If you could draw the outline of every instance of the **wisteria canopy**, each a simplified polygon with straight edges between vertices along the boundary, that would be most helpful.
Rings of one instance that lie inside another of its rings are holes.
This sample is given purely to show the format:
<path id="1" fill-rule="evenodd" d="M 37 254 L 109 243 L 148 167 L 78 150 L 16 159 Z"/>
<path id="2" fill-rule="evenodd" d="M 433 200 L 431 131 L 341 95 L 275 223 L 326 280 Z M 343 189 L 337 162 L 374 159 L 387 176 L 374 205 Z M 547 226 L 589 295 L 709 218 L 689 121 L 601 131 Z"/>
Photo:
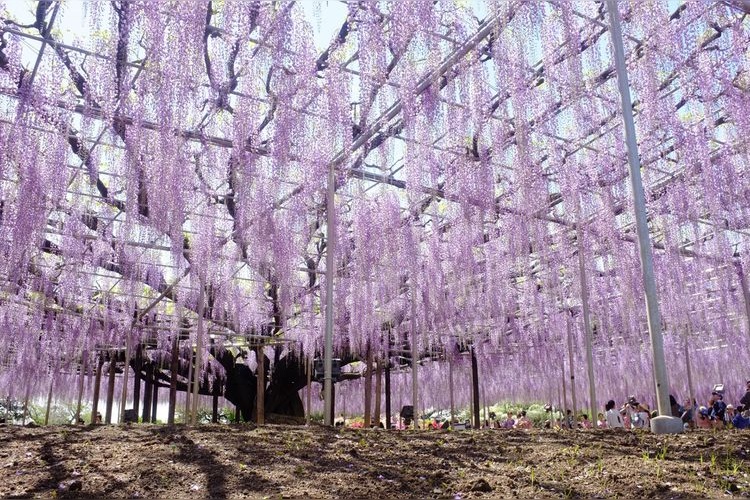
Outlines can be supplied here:
<path id="1" fill-rule="evenodd" d="M 236 392 L 227 376 L 239 355 L 254 369 L 253 347 L 264 346 L 270 371 L 268 391 L 287 394 L 271 411 L 299 405 L 308 362 L 323 355 L 326 277 L 333 274 L 334 355 L 359 370 L 385 363 L 394 371 L 393 394 L 409 405 L 412 351 L 419 361 L 420 405 L 446 408 L 448 368 L 456 369 L 456 404 L 469 404 L 468 350 L 474 350 L 485 400 L 556 401 L 572 367 L 579 398 L 586 392 L 582 280 L 587 284 L 598 402 L 632 393 L 653 402 L 654 383 L 621 108 L 606 7 L 602 1 L 485 0 L 352 1 L 338 5 L 346 12 L 322 50 L 313 40 L 327 9 L 290 1 L 206 0 L 61 2 L 0 1 L 0 392 L 21 398 L 46 395 L 52 380 L 58 393 L 71 395 L 85 375 L 89 392 L 98 363 L 113 362 L 123 371 L 127 357 L 141 379 L 147 372 L 169 386 L 169 360 L 178 353 L 181 388 L 195 349 L 201 350 L 201 394 Z M 619 1 L 671 390 L 687 396 L 687 358 L 696 393 L 720 382 L 735 396 L 750 373 L 750 308 L 745 274 L 750 265 L 750 9 L 744 1 Z M 328 245 L 326 191 L 329 168 L 335 168 L 335 244 Z M 363 405 L 358 381 L 341 383 L 348 409 Z M 334 268 L 326 270 L 325 255 L 333 245 Z M 57 28 L 63 24 L 78 26 L 74 33 Z"/>

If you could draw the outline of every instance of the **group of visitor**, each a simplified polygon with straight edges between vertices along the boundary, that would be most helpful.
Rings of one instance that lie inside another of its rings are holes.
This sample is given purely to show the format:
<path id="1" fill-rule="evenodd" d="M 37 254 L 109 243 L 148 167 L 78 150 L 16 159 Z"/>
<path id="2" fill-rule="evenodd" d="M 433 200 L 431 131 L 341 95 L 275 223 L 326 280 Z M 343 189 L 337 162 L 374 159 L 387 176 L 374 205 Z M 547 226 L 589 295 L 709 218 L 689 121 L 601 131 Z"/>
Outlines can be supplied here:
<path id="1" fill-rule="evenodd" d="M 743 429 L 750 428 L 750 379 L 746 383 L 746 391 L 736 407 L 732 404 L 728 404 L 724 401 L 723 386 L 715 386 L 710 397 L 705 405 L 699 406 L 695 398 L 688 398 L 680 405 L 674 396 L 670 395 L 670 406 L 671 416 L 681 419 L 686 429 L 691 428 L 698 428 L 717 429 L 730 428 Z M 600 412 L 597 424 L 598 428 L 623 428 L 627 429 L 642 428 L 650 428 L 650 419 L 657 415 L 656 411 L 650 411 L 647 404 L 639 403 L 635 397 L 631 396 L 626 403 L 618 409 L 614 400 L 610 400 L 606 405 L 604 416 Z"/>
<path id="2" fill-rule="evenodd" d="M 681 405 L 674 396 L 670 395 L 671 415 L 681 419 L 686 429 L 695 428 L 706 428 L 713 429 L 728 428 L 745 429 L 750 428 L 750 380 L 747 380 L 745 393 L 736 406 L 725 403 L 723 386 L 716 385 L 705 405 L 699 406 L 695 399 L 688 398 Z M 618 407 L 614 399 L 606 403 L 603 414 L 599 412 L 594 422 L 584 413 L 577 416 L 569 409 L 561 413 L 551 405 L 545 405 L 545 412 L 551 417 L 543 423 L 542 428 L 573 429 L 613 429 L 617 428 L 630 429 L 650 429 L 651 419 L 658 415 L 647 403 L 638 401 L 635 396 L 630 396 L 625 403 Z M 524 409 L 517 412 L 507 411 L 505 418 L 498 418 L 494 412 L 489 412 L 489 418 L 483 422 L 482 428 L 517 429 L 530 429 L 535 426 Z M 450 422 L 446 419 L 436 419 L 425 420 L 419 427 L 436 429 L 461 428 L 471 428 L 471 422 Z M 396 415 L 389 428 L 398 429 L 407 429 L 412 427 L 413 413 L 404 411 L 412 407 L 404 407 L 401 415 Z M 371 427 L 385 427 L 379 421 Z M 343 421 L 336 425 L 344 425 Z M 353 427 L 359 424 L 353 423 Z"/>

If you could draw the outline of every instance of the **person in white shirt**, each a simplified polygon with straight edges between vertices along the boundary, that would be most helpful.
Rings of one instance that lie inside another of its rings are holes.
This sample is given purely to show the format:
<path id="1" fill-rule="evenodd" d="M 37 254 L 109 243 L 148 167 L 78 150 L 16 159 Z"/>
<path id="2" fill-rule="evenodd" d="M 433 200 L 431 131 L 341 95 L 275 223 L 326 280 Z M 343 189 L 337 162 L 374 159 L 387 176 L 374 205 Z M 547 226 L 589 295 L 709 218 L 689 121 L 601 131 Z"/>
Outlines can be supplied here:
<path id="1" fill-rule="evenodd" d="M 611 429 L 616 428 L 622 428 L 624 427 L 619 411 L 615 409 L 615 400 L 609 400 L 605 406 L 607 427 Z"/>

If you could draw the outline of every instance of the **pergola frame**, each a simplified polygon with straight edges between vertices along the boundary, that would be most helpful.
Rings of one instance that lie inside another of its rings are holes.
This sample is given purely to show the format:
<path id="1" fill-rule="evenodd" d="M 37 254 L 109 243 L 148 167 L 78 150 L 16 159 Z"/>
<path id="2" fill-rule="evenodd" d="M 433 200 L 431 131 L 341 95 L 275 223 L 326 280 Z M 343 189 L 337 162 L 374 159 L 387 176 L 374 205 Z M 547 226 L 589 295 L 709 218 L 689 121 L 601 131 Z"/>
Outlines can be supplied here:
<path id="1" fill-rule="evenodd" d="M 350 192 L 343 193 L 343 187 L 357 180 L 363 181 L 361 189 L 368 190 L 381 184 L 390 188 L 407 189 L 407 183 L 397 176 L 403 166 L 389 167 L 386 171 L 377 165 L 373 166 L 366 161 L 369 154 L 393 140 L 400 140 L 408 145 L 416 142 L 403 135 L 403 120 L 398 120 L 402 109 L 401 100 L 397 98 L 382 114 L 370 122 L 367 127 L 361 130 L 351 144 L 334 156 L 330 163 L 326 204 L 316 208 L 319 214 L 325 213 L 327 218 L 325 242 L 332 242 L 316 256 L 319 260 L 325 254 L 327 264 L 325 269 L 333 269 L 335 252 L 334 235 L 330 233 L 337 225 L 330 220 L 334 213 L 335 196 L 342 196 L 353 202 L 358 198 Z M 507 6 L 507 11 L 494 13 L 480 24 L 477 32 L 465 41 L 461 41 L 447 34 L 431 33 L 434 37 L 453 44 L 453 50 L 443 63 L 425 75 L 417 85 L 415 91 L 416 96 L 429 89 L 433 90 L 438 86 L 442 89 L 448 82 L 442 78 L 447 73 L 461 68 L 460 60 L 470 53 L 474 53 L 490 37 L 500 37 L 498 27 L 512 23 L 515 10 L 523 8 L 524 4 L 519 2 Z M 76 52 L 86 56 L 102 58 L 106 56 L 69 44 L 55 41 L 50 32 L 59 4 L 55 4 L 51 19 L 45 25 L 46 32 L 36 36 L 27 28 L 14 27 L 9 24 L 3 28 L 3 32 L 40 43 L 40 48 L 29 81 L 30 85 L 42 63 L 45 49 L 48 45 L 55 50 Z M 124 148 L 115 141 L 104 141 L 107 126 L 102 110 L 87 103 L 77 104 L 71 108 L 69 103 L 59 102 L 55 106 L 79 115 L 100 120 L 104 125 L 100 133 L 93 139 L 71 133 L 68 140 L 79 141 L 80 145 L 89 143 L 79 166 L 70 166 L 82 171 L 93 150 L 98 146 Z M 616 114 L 611 114 L 601 125 L 595 126 L 583 136 L 571 141 L 555 133 L 548 136 L 556 143 L 563 143 L 567 158 L 583 150 L 602 152 L 592 145 L 618 128 Z M 556 209 L 563 201 L 563 196 L 550 196 L 548 203 L 530 216 L 561 227 L 561 231 L 572 235 L 573 231 L 586 232 L 597 236 L 588 226 L 601 214 L 593 213 L 586 217 L 586 222 L 580 222 L 555 215 Z M 188 266 L 170 283 L 164 281 L 156 289 L 157 295 L 143 295 L 152 298 L 138 314 L 134 326 L 150 313 L 168 300 L 171 304 L 179 294 L 197 289 L 181 282 L 190 272 L 189 259 Z M 204 146 L 232 149 L 237 149 L 231 140 L 207 134 L 203 131 L 175 130 L 177 136 Z M 432 200 L 441 199 L 451 203 L 451 196 L 440 189 L 424 186 L 417 189 L 427 198 L 404 208 L 404 223 L 410 223 L 421 215 L 413 215 L 416 207 L 429 206 Z M 328 341 L 333 331 L 333 318 L 330 313 L 333 309 L 333 279 L 327 279 L 326 358 L 326 393 L 330 392 L 330 354 L 332 347 Z M 125 206 L 118 198 L 102 196 L 101 189 L 97 200 L 117 213 L 113 216 L 98 214 L 92 215 L 98 223 L 113 224 L 124 212 Z M 491 105 L 490 119 L 505 121 L 512 129 L 507 136 L 508 145 L 513 145 L 516 141 L 515 119 L 505 119 L 498 115 L 498 110 L 509 96 L 496 94 Z M 121 241 L 117 243 L 142 248 L 144 254 L 148 250 L 166 251 L 174 247 L 160 242 L 170 238 L 163 234 L 156 234 L 151 243 Z M 667 171 L 655 166 L 653 168 L 664 175 L 647 187 L 650 192 L 682 179 L 683 171 Z M 575 15 L 596 27 L 594 40 L 609 31 L 608 24 L 601 18 L 596 18 L 574 9 Z M 233 330 L 232 325 L 223 325 L 211 319 L 209 330 L 218 333 L 222 331 L 233 336 L 249 338 L 264 338 Z M 147 71 L 147 58 L 139 61 L 125 61 L 123 65 L 136 71 L 129 83 L 131 89 L 141 74 Z M 747 228 L 719 228 L 719 222 L 704 218 L 695 223 L 709 226 L 710 235 L 718 230 L 735 232 L 748 236 Z M 713 256 L 703 256 L 691 249 L 700 239 L 710 237 L 704 234 L 694 241 L 682 244 L 680 252 L 689 258 L 703 258 L 713 261 Z M 648 44 L 647 38 L 641 39 L 627 34 L 626 39 L 635 44 L 634 50 L 625 55 L 623 62 L 637 60 L 639 48 Z M 296 186 L 289 192 L 280 196 L 273 206 L 274 210 L 284 210 L 287 203 L 303 190 Z M 337 37 L 318 59 L 325 66 L 332 53 L 343 48 L 346 43 Z M 545 110 L 529 125 L 533 126 L 551 117 L 558 116 L 565 111 L 566 106 L 560 105 L 551 110 Z M 112 262 L 102 267 L 121 276 L 116 280 L 138 281 L 138 277 L 122 274 L 124 270 L 120 263 Z M 460 158 L 466 153 L 439 146 L 439 139 L 433 143 L 421 144 L 440 153 Z M 136 125 L 136 120 L 115 111 L 110 123 L 124 127 Z M 50 239 L 60 232 L 50 225 L 44 251 L 50 255 L 55 255 L 55 243 Z M 227 95 L 255 99 L 267 106 L 274 106 L 273 97 L 260 98 L 232 90 Z M 540 61 L 529 78 L 528 85 L 533 86 L 544 73 L 544 63 Z M 628 233 L 634 224 L 628 222 L 619 228 L 622 240 L 636 242 L 636 237 Z M 593 79 L 600 85 L 604 85 L 614 78 L 614 72 L 611 68 Z M 348 67 L 357 56 L 356 52 L 341 66 L 340 70 L 359 77 L 361 73 Z M 733 150 L 730 144 L 717 144 L 714 153 L 717 158 Z M 251 278 L 236 276 L 241 268 L 247 267 L 247 261 L 239 260 L 235 279 L 265 281 L 261 275 Z M 202 200 L 226 205 L 233 194 L 216 196 Z M 465 110 L 465 105 L 440 96 L 438 101 L 447 106 Z M 261 156 L 269 155 L 270 151 L 264 146 L 251 146 L 246 150 Z M 138 126 L 148 130 L 158 130 L 160 125 L 144 120 L 137 120 Z M 670 90 L 675 78 L 669 75 L 660 91 L 668 90 L 667 96 L 675 92 L 675 87 Z M 661 145 L 666 148 L 659 154 L 668 158 L 674 148 L 667 143 L 672 139 L 668 137 Z M 718 127 L 728 123 L 724 116 L 715 117 L 705 117 Z M 257 44 L 259 48 L 269 48 L 266 40 L 248 37 L 249 41 Z M 0 93 L 8 98 L 17 99 L 18 95 L 10 89 L 0 89 Z M 298 271 L 324 275 L 327 271 L 300 267 Z M 513 208 L 501 208 L 502 194 L 495 201 L 499 209 L 514 215 Z M 643 159 L 643 167 L 657 162 L 660 155 L 653 155 L 651 161 Z M 335 178 L 342 168 L 347 173 L 345 183 Z M 658 234 L 654 234 L 655 248 L 665 248 L 658 240 Z M 315 112 L 302 108 L 297 112 L 317 116 Z M 231 215 L 220 220 L 224 223 L 231 223 L 235 220 Z M 96 197 L 96 195 L 72 191 L 78 196 Z M 697 52 L 704 50 L 714 39 L 709 38 L 707 43 L 699 48 Z M 491 47 L 479 49 L 480 54 L 488 55 Z M 422 215 L 430 214 L 433 219 L 439 215 L 424 209 Z M 673 20 L 678 18 L 683 6 L 671 16 Z M 398 88 L 396 84 L 386 80 L 383 85 Z M 99 308 L 94 303 L 88 309 L 88 314 Z M 569 40 L 559 48 L 565 54 Z M 165 268 L 171 267 L 159 261 L 156 267 Z M 620 209 L 624 214 L 627 208 L 621 200 Z M 567 59 L 563 54 L 556 63 L 563 63 Z M 557 2 L 550 1 L 551 8 L 557 8 Z M 529 213 L 515 213 L 521 217 L 528 217 Z M 232 241 L 232 234 L 225 237 L 225 242 Z M 103 276 L 96 268 L 91 274 Z M 732 21 L 738 24 L 743 22 L 742 17 Z M 206 25 L 207 32 L 218 28 Z M 194 206 L 192 213 L 198 212 L 200 206 Z M 109 293 L 114 293 L 115 285 L 111 285 Z M 112 176 L 114 172 L 103 172 L 103 175 Z M 440 223 L 441 230 L 446 230 L 446 224 Z M 95 240 L 97 236 L 92 235 L 84 238 Z M 74 63 L 69 63 L 68 70 L 75 67 Z M 11 126 L 26 126 L 13 122 Z M 583 51 L 596 44 L 595 40 Z M 717 38 L 721 36 L 721 31 L 717 29 Z M 225 181 L 217 189 L 227 186 Z M 717 7 L 707 6 L 706 11 Z M 320 72 L 325 71 L 327 67 L 319 68 Z M 349 30 L 349 18 L 345 27 Z M 623 183 L 624 177 L 616 181 Z M 516 170 L 507 166 L 512 173 Z M 189 257 L 189 250 L 183 254 Z M 278 178 L 278 182 L 287 182 Z M 81 313 L 74 310 L 69 313 Z M 662 397 L 659 401 L 661 410 Z M 40 126 L 38 130 L 46 130 Z M 315 237 L 321 239 L 322 234 Z M 391 18 L 385 17 L 384 22 Z"/>

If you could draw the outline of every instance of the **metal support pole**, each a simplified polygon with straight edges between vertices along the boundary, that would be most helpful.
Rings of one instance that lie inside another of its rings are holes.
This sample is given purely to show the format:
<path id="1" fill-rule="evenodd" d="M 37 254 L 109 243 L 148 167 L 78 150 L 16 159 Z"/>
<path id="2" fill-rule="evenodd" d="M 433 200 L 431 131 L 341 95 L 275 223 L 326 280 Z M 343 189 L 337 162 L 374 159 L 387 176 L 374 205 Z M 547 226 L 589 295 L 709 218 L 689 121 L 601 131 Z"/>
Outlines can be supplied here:
<path id="1" fill-rule="evenodd" d="M 180 330 L 179 329 L 173 333 L 173 336 L 171 346 L 170 380 L 169 393 L 168 416 L 168 425 L 174 425 L 175 421 L 177 387 L 177 374 L 179 362 L 179 341 L 178 339 Z"/>
<path id="2" fill-rule="evenodd" d="M 665 361 L 661 323 L 653 265 L 653 259 L 647 219 L 644 190 L 641 178 L 639 157 L 632 108 L 619 14 L 616 0 L 607 0 L 610 22 L 610 32 L 614 49 L 618 84 L 621 96 L 631 182 L 633 193 L 635 217 L 647 309 L 647 317 L 653 353 L 653 365 L 656 380 L 658 415 L 670 415 L 668 375 Z"/>
<path id="3" fill-rule="evenodd" d="M 130 336 L 131 332 L 130 330 L 126 333 L 125 340 L 125 362 L 123 370 L 123 382 L 121 394 L 121 403 L 119 415 L 119 424 L 125 424 L 125 412 L 127 405 L 128 390 L 127 388 L 129 376 L 131 356 L 130 341 Z"/>
<path id="4" fill-rule="evenodd" d="M 391 428 L 391 418 L 392 414 L 391 409 L 391 385 L 390 362 L 390 355 L 389 351 L 390 343 L 390 330 L 389 332 L 389 338 L 386 347 L 386 353 L 384 381 L 385 387 L 385 413 L 386 411 L 385 420 L 386 418 L 385 426 L 386 430 Z"/>
<path id="5" fill-rule="evenodd" d="M 334 318 L 333 303 L 335 268 L 335 223 L 335 163 L 330 163 L 328 171 L 326 202 L 326 270 L 325 274 L 326 282 L 325 330 L 324 351 L 324 405 L 325 425 L 334 426 L 332 392 L 333 388 L 332 371 L 333 347 L 332 343 Z"/>
<path id="6" fill-rule="evenodd" d="M 91 424 L 96 424 L 102 422 L 97 422 L 96 418 L 98 413 L 100 395 L 101 379 L 104 360 L 103 359 L 103 352 L 100 352 L 97 362 L 97 367 L 95 371 L 94 391 L 93 394 L 92 403 Z M 28 399 L 28 393 L 27 395 L 27 401 Z"/>
<path id="7" fill-rule="evenodd" d="M 378 427 L 382 425 L 382 413 L 381 409 L 382 393 L 382 360 L 378 357 L 376 361 L 376 373 L 375 388 L 374 419 L 374 424 Z"/>
<path id="8" fill-rule="evenodd" d="M 312 375 L 313 367 L 312 360 L 308 360 L 310 361 L 306 361 L 306 373 L 307 377 L 306 394 L 305 421 L 306 425 L 310 426 L 311 409 Z"/>
<path id="9" fill-rule="evenodd" d="M 449 387 L 450 409 L 450 421 L 451 427 L 455 421 L 454 389 L 453 368 L 453 363 L 452 356 L 448 358 L 449 376 Z"/>
<path id="10" fill-rule="evenodd" d="M 372 351 L 369 341 L 368 343 L 367 350 L 365 358 L 366 358 L 366 366 L 364 376 L 365 376 L 364 387 L 364 428 L 370 428 L 372 421 Z"/>
<path id="11" fill-rule="evenodd" d="M 116 352 L 110 352 L 110 359 L 108 380 L 106 404 L 105 411 L 105 424 L 111 424 L 112 420 L 112 416 L 115 386 L 116 364 Z"/>
<path id="12" fill-rule="evenodd" d="M 265 359 L 264 346 L 261 344 L 256 347 L 256 424 L 259 426 L 265 424 L 265 396 L 266 392 L 265 367 Z"/>
<path id="13" fill-rule="evenodd" d="M 569 372 L 571 391 L 571 408 L 574 415 L 578 414 L 577 413 L 576 382 L 575 381 L 574 357 L 573 344 L 572 321 L 569 313 L 567 316 L 567 338 L 568 350 Z"/>
<path id="14" fill-rule="evenodd" d="M 596 416 L 597 403 L 593 357 L 593 335 L 590 318 L 588 285 L 585 267 L 585 260 L 584 253 L 585 247 L 583 243 L 583 232 L 580 223 L 577 225 L 578 259 L 580 276 L 581 296 L 585 334 L 585 341 L 587 368 L 589 383 L 590 411 Z M 579 219 L 582 218 L 579 212 Z"/>
<path id="15" fill-rule="evenodd" d="M 748 325 L 748 335 L 750 335 L 750 290 L 748 289 L 748 285 L 747 278 L 744 272 L 744 270 L 740 262 L 736 260 L 735 265 L 740 282 L 741 287 L 743 296 L 746 314 L 746 321 Z"/>
<path id="16" fill-rule="evenodd" d="M 413 282 L 412 287 L 411 310 L 411 344 L 412 366 L 412 389 L 413 421 L 414 429 L 418 429 L 418 418 L 419 420 L 418 408 L 418 345 L 416 319 L 416 287 Z"/>
<path id="17" fill-rule="evenodd" d="M 198 281 L 200 286 L 199 296 L 196 338 L 196 352 L 194 373 L 192 392 L 192 408 L 189 417 L 189 422 L 193 425 L 197 425 L 197 414 L 199 398 L 198 397 L 200 384 L 202 379 L 202 365 L 203 335 L 204 326 L 203 321 L 205 302 L 205 285 L 202 279 Z"/>
<path id="18" fill-rule="evenodd" d="M 78 394 L 76 410 L 75 417 L 75 425 L 78 425 L 81 419 L 82 400 L 84 387 L 85 371 L 86 373 L 88 354 L 85 350 L 82 355 L 82 361 L 81 361 L 78 385 Z"/>
<path id="19" fill-rule="evenodd" d="M 133 401 L 133 409 L 136 416 L 140 413 L 141 378 L 143 359 L 143 349 L 139 342 L 138 348 L 137 346 L 135 355 L 134 378 Z"/>
<path id="20" fill-rule="evenodd" d="M 51 406 L 53 390 L 54 382 L 54 376 L 52 373 L 51 376 L 46 407 L 44 423 L 46 427 L 49 423 L 49 418 L 51 410 Z"/>
<path id="21" fill-rule="evenodd" d="M 188 338 L 189 349 L 188 356 L 188 374 L 185 391 L 185 411 L 183 420 L 186 425 L 190 425 L 190 419 L 191 397 L 190 399 L 191 391 L 191 381 L 193 376 L 193 372 L 194 356 L 192 342 L 191 344 Z M 148 393 L 148 385 L 145 392 Z"/>
<path id="22" fill-rule="evenodd" d="M 688 391 L 689 395 L 691 413 L 694 420 L 696 416 L 695 413 L 695 409 L 693 408 L 694 392 L 694 387 L 693 382 L 691 365 L 689 351 L 689 344 L 687 338 L 686 338 L 684 347 L 686 367 L 688 387 Z"/>
<path id="23" fill-rule="evenodd" d="M 567 413 L 567 399 L 566 382 L 564 362 L 564 356 L 563 356 L 561 365 L 562 385 L 562 402 L 561 406 L 563 410 L 563 414 L 566 415 Z M 558 400 L 560 397 L 560 390 L 558 386 Z"/>

